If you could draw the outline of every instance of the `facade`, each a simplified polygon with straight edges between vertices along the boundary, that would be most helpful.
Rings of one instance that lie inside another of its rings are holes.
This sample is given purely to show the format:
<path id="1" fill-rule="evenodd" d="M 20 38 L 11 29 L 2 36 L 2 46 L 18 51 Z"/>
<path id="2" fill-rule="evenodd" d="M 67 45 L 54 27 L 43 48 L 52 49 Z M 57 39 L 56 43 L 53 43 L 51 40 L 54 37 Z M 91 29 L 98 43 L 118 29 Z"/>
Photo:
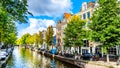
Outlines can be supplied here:
<path id="1" fill-rule="evenodd" d="M 61 50 L 63 50 L 64 40 L 63 41 L 64 35 L 64 31 L 66 26 L 67 28 L 67 23 L 68 23 L 72 15 L 73 14 L 65 13 L 64 14 L 63 19 L 58 21 L 57 25 L 56 26 L 56 44 L 59 48 L 60 47 Z M 85 26 L 83 27 L 87 30 L 89 30 L 89 28 L 87 27 L 90 22 L 90 20 L 89 20 L 94 12 L 95 11 L 95 7 L 96 9 L 99 5 L 99 4 L 92 1 L 93 2 L 86 3 L 88 2 L 84 2 L 83 1 L 82 6 L 80 10 L 81 11 L 75 14 L 76 15 L 81 16 L 79 17 L 83 20 L 86 20 L 87 21 Z M 95 53 L 99 53 L 103 56 L 104 55 L 103 52 L 102 48 L 103 47 L 99 46 L 103 44 L 99 43 L 87 40 L 87 39 L 82 40 L 84 41 L 85 45 L 83 47 L 82 46 L 80 50 L 81 54 L 86 53 L 90 53 L 94 54 Z M 113 47 L 108 49 L 109 53 L 109 54 L 114 55 L 120 55 L 120 48 L 119 50 L 120 46 L 115 46 L 117 47 Z M 74 48 L 73 49 L 74 51 Z"/>
<path id="2" fill-rule="evenodd" d="M 58 21 L 57 25 L 56 26 L 56 42 L 57 48 L 58 46 L 60 50 L 63 50 L 64 40 L 63 41 L 64 35 L 64 31 L 66 26 L 67 28 L 67 22 L 68 24 L 70 17 L 73 15 L 69 13 L 64 13 L 63 19 Z"/>
<path id="3" fill-rule="evenodd" d="M 81 11 L 74 15 L 79 15 L 80 16 L 82 20 L 86 20 L 87 21 L 85 26 L 83 27 L 87 30 L 89 30 L 89 28 L 87 26 L 90 22 L 89 18 L 91 17 L 95 10 L 95 8 L 96 8 L 100 5 L 98 3 L 92 2 L 86 3 L 88 2 L 84 2 L 83 1 L 82 6 L 80 10 Z M 85 41 L 84 39 L 85 44 L 82 48 L 81 46 L 81 54 L 86 53 L 93 53 L 91 54 L 98 53 L 98 51 L 101 55 L 102 57 L 104 54 L 102 48 L 100 45 L 103 45 L 101 44 L 96 42 L 90 41 L 89 41 L 85 39 Z M 114 46 L 116 47 L 112 47 L 108 49 L 108 53 L 111 55 L 120 55 L 120 48 L 119 50 L 120 46 Z"/>
<path id="4" fill-rule="evenodd" d="M 91 17 L 93 13 L 95 8 L 96 8 L 96 3 L 95 2 L 91 2 L 87 3 L 88 2 L 83 2 L 82 4 L 82 8 L 81 6 L 80 12 L 79 12 L 76 14 L 74 14 L 80 16 L 80 17 L 82 20 L 86 20 L 87 21 L 85 26 L 84 27 L 87 31 L 89 28 L 87 26 L 90 22 L 89 18 Z M 95 48 L 96 44 L 95 46 L 94 43 L 95 42 L 89 41 L 86 39 L 83 40 L 85 44 L 82 48 L 81 46 L 81 54 L 86 53 L 95 53 Z"/>
<path id="5" fill-rule="evenodd" d="M 59 19 L 56 26 L 56 46 L 60 46 L 61 44 L 61 21 Z"/>
<path id="6" fill-rule="evenodd" d="M 43 38 L 44 42 L 43 40 L 43 45 L 41 47 L 42 49 L 46 49 L 47 47 L 47 45 L 45 41 L 46 37 L 46 31 L 44 29 L 42 32 Z"/>

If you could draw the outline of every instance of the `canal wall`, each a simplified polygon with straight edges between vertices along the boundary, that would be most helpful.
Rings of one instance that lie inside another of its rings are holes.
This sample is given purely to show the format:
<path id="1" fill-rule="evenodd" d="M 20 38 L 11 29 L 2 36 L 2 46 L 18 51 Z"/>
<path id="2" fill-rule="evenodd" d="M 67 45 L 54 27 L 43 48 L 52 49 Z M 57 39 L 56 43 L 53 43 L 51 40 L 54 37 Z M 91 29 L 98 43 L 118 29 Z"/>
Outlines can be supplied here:
<path id="1" fill-rule="evenodd" d="M 46 56 L 46 57 L 53 58 L 60 61 L 64 62 L 68 64 L 70 64 L 76 68 L 86 68 L 84 66 L 86 62 L 82 63 L 84 62 L 77 62 L 75 59 L 71 58 L 64 57 L 57 55 L 53 55 L 49 53 L 41 51 L 38 51 L 38 53 Z"/>
<path id="2" fill-rule="evenodd" d="M 92 61 L 78 60 L 73 59 L 75 58 L 70 58 L 63 56 L 58 55 L 54 55 L 54 56 L 48 52 L 44 51 L 38 50 L 33 49 L 32 51 L 38 52 L 38 53 L 46 56 L 50 58 L 53 58 L 60 61 L 67 63 L 75 67 L 76 68 L 76 67 L 79 68 L 116 68 L 116 67 L 119 68 L 120 68 L 120 67 L 116 66 L 114 65 L 116 64 L 112 65 L 112 63 L 110 64 L 106 63 L 108 62 L 100 61 Z"/>
<path id="3" fill-rule="evenodd" d="M 0 68 L 4 68 L 8 60 L 12 54 L 14 48 L 12 47 L 10 48 L 9 48 L 7 52 L 8 52 L 8 56 L 4 59 L 6 60 L 0 60 Z"/>

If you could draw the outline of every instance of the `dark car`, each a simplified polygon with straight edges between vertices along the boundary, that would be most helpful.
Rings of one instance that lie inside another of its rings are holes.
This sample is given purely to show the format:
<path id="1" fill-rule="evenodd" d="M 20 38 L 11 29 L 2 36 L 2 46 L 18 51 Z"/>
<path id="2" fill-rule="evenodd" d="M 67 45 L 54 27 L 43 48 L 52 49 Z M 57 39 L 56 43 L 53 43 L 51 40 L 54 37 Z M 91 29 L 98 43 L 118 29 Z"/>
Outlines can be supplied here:
<path id="1" fill-rule="evenodd" d="M 86 60 L 92 60 L 93 55 L 89 53 L 86 53 L 82 55 L 81 58 L 81 59 Z"/>
<path id="2" fill-rule="evenodd" d="M 81 58 L 81 59 L 85 60 L 89 60 L 98 61 L 100 57 L 99 58 L 99 54 L 94 54 L 94 55 L 90 53 L 86 53 L 82 55 Z"/>

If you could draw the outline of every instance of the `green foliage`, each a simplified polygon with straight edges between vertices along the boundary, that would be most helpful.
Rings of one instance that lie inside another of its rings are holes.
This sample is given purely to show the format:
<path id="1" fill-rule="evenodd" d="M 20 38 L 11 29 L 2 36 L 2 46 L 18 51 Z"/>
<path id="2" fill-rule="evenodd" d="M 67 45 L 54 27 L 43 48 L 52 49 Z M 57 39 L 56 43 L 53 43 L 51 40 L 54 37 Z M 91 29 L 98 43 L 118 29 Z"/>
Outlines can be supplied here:
<path id="1" fill-rule="evenodd" d="M 65 36 L 64 40 L 65 46 L 77 46 L 85 44 L 83 43 L 83 39 L 88 38 L 86 36 L 86 32 L 84 28 L 83 28 L 85 25 L 85 21 L 80 19 L 80 17 L 78 16 L 73 16 L 69 23 L 68 23 L 66 28 L 65 29 L 65 34 L 64 32 Z"/>
<path id="2" fill-rule="evenodd" d="M 37 47 L 39 43 L 40 44 L 42 45 L 43 43 L 43 39 L 42 32 L 39 32 L 39 34 L 36 33 L 32 35 L 28 34 L 30 33 L 25 34 L 19 39 L 17 40 L 17 44 L 21 45 L 28 44 L 35 44 Z"/>
<path id="3" fill-rule="evenodd" d="M 5 44 L 15 44 L 15 42 L 17 38 L 17 37 L 16 34 L 17 36 L 15 24 L 14 23 L 9 21 L 7 16 L 5 15 L 7 14 L 2 13 L 4 14 L 0 13 L 4 16 L 2 18 L 1 16 L 0 25 L 0 42 L 3 42 Z M 7 19 L 4 19 L 5 18 Z"/>
<path id="4" fill-rule="evenodd" d="M 95 11 L 92 18 L 92 22 L 90 23 L 89 28 L 91 29 L 92 33 L 92 40 L 96 41 L 97 42 L 103 43 L 103 48 L 105 49 L 109 47 L 115 46 L 120 44 L 120 3 L 117 2 L 117 0 L 100 0 L 98 1 L 99 5 L 99 6 Z"/>
<path id="5" fill-rule="evenodd" d="M 28 38 L 31 36 L 28 32 L 27 34 L 24 34 L 21 38 L 17 40 L 17 44 L 22 45 L 30 43 L 29 42 Z"/>
<path id="6" fill-rule="evenodd" d="M 47 44 L 48 45 L 52 45 L 53 41 L 53 33 L 54 33 L 52 25 L 51 27 L 50 25 L 47 29 L 46 35 L 46 39 L 45 40 Z"/>
<path id="7" fill-rule="evenodd" d="M 0 6 L 4 8 L 4 12 L 5 11 L 9 14 L 6 16 L 9 16 L 12 21 L 17 21 L 21 23 L 21 22 L 24 23 L 28 21 L 26 21 L 27 19 L 27 15 L 29 14 L 33 15 L 29 12 L 28 11 L 27 6 L 28 8 L 27 1 L 28 0 L 0 0 Z"/>
<path id="8" fill-rule="evenodd" d="M 0 0 L 0 42 L 3 42 L 5 44 L 14 44 L 17 38 L 16 36 L 17 34 L 15 23 L 16 22 L 18 22 L 25 23 L 27 19 L 27 15 L 32 13 L 28 12 L 27 5 L 27 0 Z"/>
<path id="9" fill-rule="evenodd" d="M 40 45 L 44 44 L 43 43 L 43 36 L 42 32 L 39 32 L 39 39 L 38 40 Z"/>

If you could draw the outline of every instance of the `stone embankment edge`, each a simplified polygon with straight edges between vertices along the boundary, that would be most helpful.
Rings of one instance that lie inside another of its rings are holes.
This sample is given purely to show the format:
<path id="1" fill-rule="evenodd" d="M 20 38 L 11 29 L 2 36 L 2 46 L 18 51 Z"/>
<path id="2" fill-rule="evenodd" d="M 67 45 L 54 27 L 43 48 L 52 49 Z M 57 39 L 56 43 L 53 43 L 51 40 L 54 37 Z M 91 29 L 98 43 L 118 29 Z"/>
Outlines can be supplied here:
<path id="1" fill-rule="evenodd" d="M 12 46 L 12 48 L 5 60 L 3 61 L 0 61 L 1 62 L 0 67 L 1 68 L 5 67 L 6 64 L 8 60 L 12 54 L 14 48 Z"/>

